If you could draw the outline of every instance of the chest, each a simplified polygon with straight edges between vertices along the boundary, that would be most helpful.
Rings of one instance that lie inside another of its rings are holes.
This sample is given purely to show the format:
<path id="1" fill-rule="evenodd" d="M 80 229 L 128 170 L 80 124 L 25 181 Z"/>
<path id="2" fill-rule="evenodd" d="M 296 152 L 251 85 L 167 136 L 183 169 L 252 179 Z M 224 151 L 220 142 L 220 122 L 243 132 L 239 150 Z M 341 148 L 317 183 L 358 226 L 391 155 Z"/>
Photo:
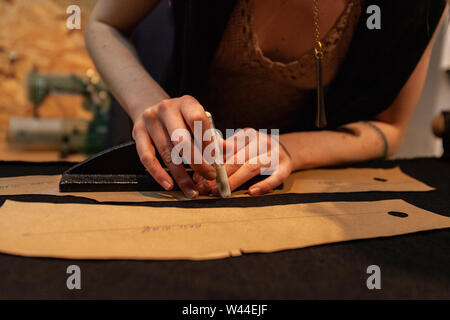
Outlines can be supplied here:
<path id="1" fill-rule="evenodd" d="M 253 30 L 258 39 L 259 46 L 266 56 L 274 61 L 287 62 L 294 61 L 314 47 L 315 24 L 314 13 L 314 0 L 255 0 L 251 2 L 251 7 L 253 18 Z M 330 31 L 346 8 L 347 0 L 318 0 L 320 34 L 322 38 Z"/>

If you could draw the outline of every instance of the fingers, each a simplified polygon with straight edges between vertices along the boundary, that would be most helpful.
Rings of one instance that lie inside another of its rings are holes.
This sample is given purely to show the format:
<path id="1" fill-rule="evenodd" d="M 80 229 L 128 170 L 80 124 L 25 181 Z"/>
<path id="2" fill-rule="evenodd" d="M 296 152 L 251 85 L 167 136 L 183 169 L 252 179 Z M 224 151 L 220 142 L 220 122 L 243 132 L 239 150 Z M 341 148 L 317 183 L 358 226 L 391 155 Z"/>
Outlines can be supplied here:
<path id="1" fill-rule="evenodd" d="M 260 163 L 254 163 L 246 162 L 235 171 L 229 178 L 230 189 L 233 191 L 249 180 L 258 175 L 261 173 L 261 168 L 262 168 Z"/>
<path id="2" fill-rule="evenodd" d="M 181 115 L 188 126 L 191 132 L 194 136 L 196 147 L 201 150 L 202 160 L 205 163 L 212 165 L 215 158 L 211 157 L 214 153 L 214 141 L 213 137 L 214 133 L 210 131 L 212 128 L 209 120 L 204 109 L 197 100 L 189 96 L 184 96 L 181 105 Z M 206 178 L 211 180 L 215 179 L 215 172 L 210 171 L 212 166 L 206 167 L 209 171 L 204 175 L 200 170 L 200 174 Z M 220 144 L 222 142 L 220 135 L 217 135 Z"/>
<path id="3" fill-rule="evenodd" d="M 290 173 L 290 170 L 288 170 L 282 166 L 280 166 L 279 170 L 275 171 L 272 175 L 262 181 L 255 184 L 249 188 L 249 194 L 253 196 L 262 195 L 271 191 L 280 185 L 286 180 Z"/>
<path id="4" fill-rule="evenodd" d="M 196 187 L 200 194 L 202 195 L 206 195 L 211 194 L 211 190 L 216 186 L 216 181 L 211 181 L 204 179 L 202 180 L 196 184 Z"/>
<path id="5" fill-rule="evenodd" d="M 217 137 L 219 146 L 224 152 L 223 156 L 223 160 L 227 172 L 227 176 L 229 176 L 239 169 L 242 165 L 237 163 L 234 158 L 237 156 L 234 154 L 242 149 L 245 149 L 247 142 L 243 144 L 237 143 L 237 139 L 241 136 L 242 130 L 239 131 L 239 132 L 225 140 L 220 136 Z M 218 194 L 217 186 L 215 181 L 208 181 L 203 178 L 198 174 L 194 172 L 193 179 L 197 188 L 202 195 L 208 194 L 210 193 L 214 194 Z M 227 142 L 230 147 L 228 151 L 228 156 L 226 156 L 227 146 Z"/>
<path id="6" fill-rule="evenodd" d="M 190 96 L 184 96 L 180 98 L 181 100 L 181 105 L 180 110 L 183 118 L 188 126 L 189 126 L 190 130 L 195 136 L 200 137 L 200 141 L 195 141 L 199 146 L 203 152 L 205 146 L 210 144 L 212 142 L 204 141 L 202 139 L 205 132 L 211 128 L 208 117 L 207 117 L 204 109 L 198 101 L 194 98 Z"/>
<path id="7" fill-rule="evenodd" d="M 202 195 L 206 195 L 210 193 L 212 189 L 215 185 L 215 180 L 207 180 L 198 174 L 199 173 L 194 172 L 192 178 L 196 186 L 196 188 L 199 192 Z"/>
<path id="8" fill-rule="evenodd" d="M 234 190 L 242 185 L 254 177 L 261 174 L 265 170 L 270 170 L 275 172 L 262 181 L 252 186 L 249 190 L 249 195 L 260 195 L 269 192 L 281 184 L 289 175 L 291 171 L 291 165 L 290 158 L 282 152 L 281 155 L 277 149 L 272 150 L 272 147 L 277 146 L 268 135 L 259 135 L 256 140 L 252 134 L 248 142 L 245 143 L 245 148 L 235 146 L 233 155 L 227 159 L 227 172 L 229 176 L 229 182 L 231 190 Z M 212 193 L 217 194 L 217 188 L 214 188 Z M 242 159 L 246 159 L 245 163 L 241 165 Z"/>
<path id="9" fill-rule="evenodd" d="M 183 164 L 175 164 L 172 160 L 172 153 L 173 145 L 165 129 L 160 121 L 156 110 L 150 107 L 144 114 L 146 128 L 152 139 L 164 163 L 171 173 L 176 182 L 185 195 L 190 198 L 194 198 L 198 196 L 198 192 L 195 188 L 194 183 L 187 173 Z"/>
<path id="10" fill-rule="evenodd" d="M 253 196 L 262 195 L 271 191 L 283 183 L 289 176 L 292 171 L 292 165 L 290 157 L 286 152 L 281 152 L 278 157 L 279 163 L 272 175 L 269 176 L 265 179 L 253 185 L 249 189 L 249 194 Z"/>
<path id="11" fill-rule="evenodd" d="M 167 191 L 173 188 L 174 180 L 188 198 L 196 198 L 199 193 L 204 194 L 211 192 L 218 193 L 215 182 L 216 171 L 211 162 L 218 157 L 215 152 L 213 139 L 207 140 L 210 135 L 208 131 L 211 127 L 209 120 L 202 106 L 193 97 L 185 96 L 180 98 L 164 100 L 143 112 L 137 121 L 133 130 L 133 136 L 136 141 L 136 147 L 141 160 L 148 171 Z M 217 135 L 219 145 L 224 148 L 222 154 L 229 178 L 230 189 L 234 190 L 252 178 L 260 174 L 262 169 L 269 166 L 272 161 L 271 142 L 267 142 L 267 150 L 264 145 L 265 140 L 259 141 L 262 135 L 253 129 L 245 129 L 239 131 L 232 137 L 226 140 Z M 290 173 L 288 160 L 288 166 L 278 167 L 273 175 L 253 186 L 248 192 L 253 195 L 262 194 L 268 192 L 279 185 Z M 193 181 L 186 172 L 183 160 L 188 162 L 194 171 Z M 172 175 L 173 180 L 157 160 L 156 150 L 160 155 L 165 165 Z M 261 138 L 266 138 L 268 134 L 263 134 Z"/>
<path id="12" fill-rule="evenodd" d="M 249 133 L 248 129 L 243 129 L 245 130 L 240 130 L 234 135 L 230 137 L 223 142 L 224 146 L 224 150 L 226 150 L 226 157 L 225 161 L 227 173 L 228 176 L 230 176 L 234 173 L 251 157 L 256 157 L 257 155 L 250 152 L 250 147 L 254 147 L 254 140 L 255 136 L 251 133 Z M 245 137 L 249 137 L 248 139 Z"/>
<path id="13" fill-rule="evenodd" d="M 183 158 L 187 160 L 192 169 L 207 179 L 215 179 L 216 175 L 215 169 L 203 159 L 201 150 L 196 146 L 188 129 L 185 124 L 185 120 L 179 112 L 175 110 L 171 110 L 169 106 L 167 106 L 162 102 L 159 107 L 159 118 L 165 127 L 171 138 L 171 140 L 174 146 L 178 146 L 182 153 Z M 179 139 L 179 141 L 175 141 L 172 139 Z M 200 121 L 199 119 L 194 121 Z M 199 133 L 203 136 L 201 132 Z"/>
<path id="14" fill-rule="evenodd" d="M 154 147 L 146 129 L 144 125 L 138 126 L 133 129 L 133 137 L 136 143 L 136 148 L 141 162 L 152 177 L 166 190 L 171 190 L 173 187 L 173 181 L 170 176 L 162 167 L 158 160 L 157 160 Z"/>
<path id="15" fill-rule="evenodd" d="M 223 141 L 224 149 L 226 152 L 226 157 L 227 161 L 231 160 L 235 163 L 240 163 L 249 158 L 245 158 L 245 151 L 243 152 L 244 157 L 242 158 L 239 154 L 238 158 L 238 153 L 245 149 L 248 145 L 256 140 L 257 141 L 258 136 L 256 130 L 247 128 L 238 131 L 232 136 Z"/>
<path id="16" fill-rule="evenodd" d="M 284 164 L 280 164 L 277 169 L 273 174 L 269 176 L 265 179 L 251 186 L 248 191 L 250 195 L 254 196 L 257 195 L 262 195 L 266 193 L 270 192 L 281 184 L 289 175 L 291 171 L 288 165 Z M 247 162 L 237 170 L 234 174 L 229 177 L 230 188 L 234 190 L 252 178 L 260 174 L 261 174 L 261 170 L 268 166 L 259 164 L 251 164 Z"/>

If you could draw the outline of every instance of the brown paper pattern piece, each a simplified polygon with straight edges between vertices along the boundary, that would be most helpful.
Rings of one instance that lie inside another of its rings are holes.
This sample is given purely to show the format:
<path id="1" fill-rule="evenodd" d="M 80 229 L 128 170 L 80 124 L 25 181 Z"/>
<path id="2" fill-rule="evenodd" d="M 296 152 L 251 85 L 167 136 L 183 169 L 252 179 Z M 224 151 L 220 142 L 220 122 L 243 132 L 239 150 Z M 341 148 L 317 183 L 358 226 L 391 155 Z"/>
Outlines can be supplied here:
<path id="1" fill-rule="evenodd" d="M 450 227 L 450 219 L 416 207 L 402 200 L 392 200 L 368 202 L 330 202 L 271 206 L 256 208 L 157 208 L 153 207 L 75 204 L 25 203 L 7 200 L 0 210 L 0 252 L 28 256 L 87 259 L 214 259 L 256 252 L 271 252 L 351 240 L 390 236 Z"/>
<path id="2" fill-rule="evenodd" d="M 319 169 L 294 172 L 285 182 L 282 190 L 276 190 L 271 194 L 296 193 L 329 193 L 352 192 L 379 191 L 430 191 L 434 189 L 402 172 L 400 167 L 389 169 L 358 169 L 354 168 L 344 169 Z M 158 192 L 91 192 L 59 193 L 58 186 L 61 175 L 52 176 L 28 176 L 22 177 L 0 178 L 0 195 L 37 194 L 64 196 L 75 196 L 87 198 L 99 201 L 112 201 L 135 202 L 187 200 L 180 191 L 168 192 L 164 191 Z M 233 192 L 232 197 L 247 197 L 246 191 Z M 210 196 L 203 196 L 198 199 L 210 199 Z"/>

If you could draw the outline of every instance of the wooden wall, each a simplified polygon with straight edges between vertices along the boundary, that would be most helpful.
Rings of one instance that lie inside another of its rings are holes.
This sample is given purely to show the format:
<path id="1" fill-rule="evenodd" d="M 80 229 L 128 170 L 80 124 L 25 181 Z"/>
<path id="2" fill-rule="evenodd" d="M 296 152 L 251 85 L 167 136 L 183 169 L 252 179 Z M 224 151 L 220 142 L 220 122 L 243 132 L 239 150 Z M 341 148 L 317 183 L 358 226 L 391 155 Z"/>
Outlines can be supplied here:
<path id="1" fill-rule="evenodd" d="M 27 74 L 35 64 L 40 72 L 63 74 L 72 73 L 85 74 L 88 69 L 93 68 L 93 64 L 86 51 L 84 45 L 83 30 L 96 0 L 0 0 L 0 145 L 5 143 L 7 135 L 9 116 L 32 116 L 32 105 L 27 99 L 25 83 Z M 41 117 L 77 117 L 86 118 L 90 115 L 81 108 L 81 98 L 66 96 L 52 96 L 45 101 L 38 112 Z M 69 16 L 66 12 L 67 7 L 73 4 L 80 5 L 82 17 L 82 30 L 67 30 L 66 21 Z M 8 58 L 11 52 L 16 52 L 18 60 L 14 65 L 14 75 L 11 75 Z"/>

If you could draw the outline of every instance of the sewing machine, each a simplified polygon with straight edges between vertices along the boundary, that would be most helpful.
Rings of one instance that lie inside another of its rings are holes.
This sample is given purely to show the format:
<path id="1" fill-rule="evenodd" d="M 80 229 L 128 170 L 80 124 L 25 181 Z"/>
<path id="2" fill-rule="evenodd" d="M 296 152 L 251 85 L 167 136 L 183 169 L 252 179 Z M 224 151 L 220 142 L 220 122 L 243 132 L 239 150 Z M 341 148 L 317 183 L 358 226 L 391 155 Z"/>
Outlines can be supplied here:
<path id="1" fill-rule="evenodd" d="M 28 75 L 27 83 L 28 99 L 33 103 L 33 117 L 23 118 L 14 117 L 10 119 L 9 135 L 8 139 L 13 145 L 28 149 L 59 149 L 62 158 L 72 153 L 81 153 L 92 154 L 98 152 L 104 148 L 107 131 L 107 123 L 110 104 L 110 98 L 105 85 L 93 70 L 88 70 L 86 76 L 41 74 L 34 68 Z M 83 108 L 94 114 L 92 120 L 87 120 L 70 118 L 58 119 L 40 119 L 38 113 L 39 107 L 50 94 L 67 94 L 83 96 Z"/>

